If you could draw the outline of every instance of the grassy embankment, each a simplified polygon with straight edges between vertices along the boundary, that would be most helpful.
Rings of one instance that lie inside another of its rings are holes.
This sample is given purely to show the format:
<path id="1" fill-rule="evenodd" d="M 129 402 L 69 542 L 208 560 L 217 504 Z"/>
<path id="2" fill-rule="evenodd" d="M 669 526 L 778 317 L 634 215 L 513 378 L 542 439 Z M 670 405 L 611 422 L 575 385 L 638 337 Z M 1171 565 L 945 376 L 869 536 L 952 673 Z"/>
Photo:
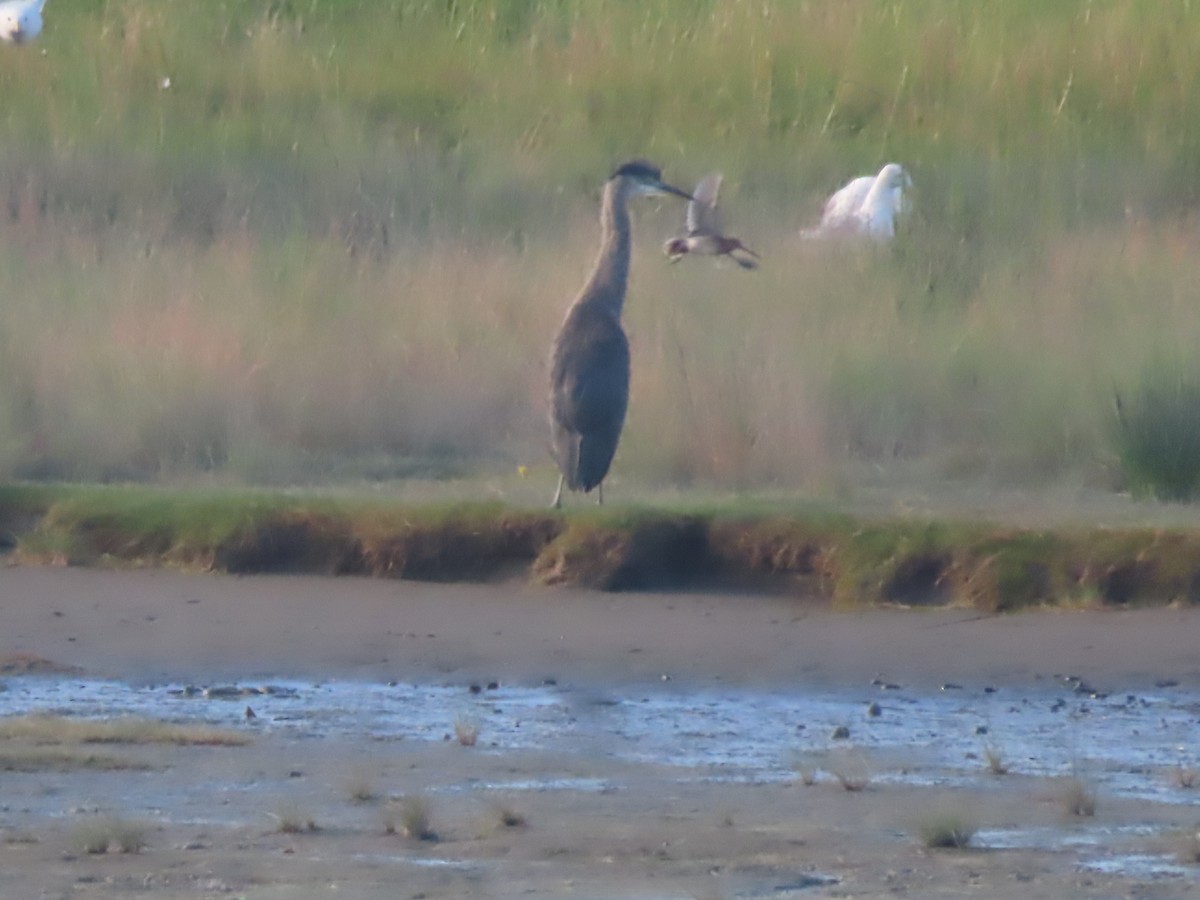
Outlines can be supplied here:
<path id="1" fill-rule="evenodd" d="M 596 185 L 616 159 L 649 154 L 684 184 L 715 167 L 727 171 L 727 212 L 745 238 L 767 255 L 760 273 L 661 263 L 657 245 L 681 220 L 676 205 L 642 205 L 628 318 L 635 358 L 633 406 L 613 478 L 632 484 L 852 495 L 864 470 L 889 483 L 1123 486 L 1112 446 L 1114 387 L 1129 391 L 1153 365 L 1189 362 L 1200 335 L 1195 207 L 1200 187 L 1200 75 L 1193 64 L 1200 23 L 1186 3 L 880 2 L 757 3 L 350 0 L 339 2 L 56 0 L 37 47 L 2 53 L 0 249 L 0 477 L 289 484 L 548 468 L 542 409 L 545 349 L 594 252 Z M 801 246 L 794 237 L 833 187 L 892 158 L 910 166 L 917 185 L 913 221 L 890 251 Z"/>
<path id="2" fill-rule="evenodd" d="M 806 602 L 829 602 L 841 609 L 865 604 L 956 605 L 992 612 L 1044 605 L 1155 605 L 1200 602 L 1200 532 L 1154 528 L 1094 529 L 1080 527 L 1034 530 L 979 523 L 857 519 L 816 506 L 750 506 L 681 510 L 634 508 L 595 510 L 565 517 L 556 513 L 491 504 L 404 508 L 376 501 L 248 493 L 170 492 L 152 488 L 24 487 L 0 490 L 0 527 L 14 546 L 17 561 L 123 566 L 158 565 L 243 573 L 284 571 L 448 581 L 524 577 L 534 582 L 583 586 L 612 590 L 726 586 L 787 592 Z"/>

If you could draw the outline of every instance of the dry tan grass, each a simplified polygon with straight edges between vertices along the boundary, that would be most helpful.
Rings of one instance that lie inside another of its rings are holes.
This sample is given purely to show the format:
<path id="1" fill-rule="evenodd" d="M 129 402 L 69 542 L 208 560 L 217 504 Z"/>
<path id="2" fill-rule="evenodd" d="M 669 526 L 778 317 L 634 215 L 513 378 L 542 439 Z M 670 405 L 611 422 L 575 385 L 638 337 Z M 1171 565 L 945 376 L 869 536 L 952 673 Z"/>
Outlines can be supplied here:
<path id="1" fill-rule="evenodd" d="M 105 816 L 79 822 L 72 830 L 71 841 L 82 852 L 95 855 L 107 853 L 112 849 L 122 853 L 139 853 L 146 845 L 146 826 L 114 816 Z"/>
<path id="2" fill-rule="evenodd" d="M 1171 781 L 1177 787 L 1184 790 L 1190 790 L 1197 786 L 1200 781 L 1200 771 L 1192 767 L 1183 765 L 1179 765 L 1171 771 Z"/>
<path id="3" fill-rule="evenodd" d="M 283 834 L 315 833 L 320 830 L 315 819 L 310 812 L 297 803 L 285 803 L 277 812 L 267 814 L 276 824 L 276 831 Z"/>
<path id="4" fill-rule="evenodd" d="M 871 768 L 869 760 L 863 751 L 854 750 L 852 751 L 841 751 L 830 754 L 825 767 L 845 791 L 856 793 L 865 790 L 871 783 Z"/>
<path id="5" fill-rule="evenodd" d="M 87 770 L 95 771 L 139 771 L 152 769 L 152 765 L 144 761 L 124 756 L 50 746 L 19 744 L 15 746 L 0 748 L 0 771 L 27 772 Z"/>
<path id="6" fill-rule="evenodd" d="M 1006 775 L 1010 770 L 1008 762 L 1005 758 L 1002 750 L 994 744 L 989 743 L 984 746 L 984 754 L 988 770 L 992 775 Z"/>
<path id="7" fill-rule="evenodd" d="M 932 849 L 962 849 L 968 847 L 978 827 L 965 815 L 955 811 L 939 810 L 925 816 L 917 825 L 917 832 L 923 846 Z"/>
<path id="8" fill-rule="evenodd" d="M 462 746 L 472 747 L 476 745 L 479 734 L 479 727 L 478 722 L 469 717 L 461 716 L 454 721 L 454 732 L 457 742 Z"/>
<path id="9" fill-rule="evenodd" d="M 432 826 L 430 805 L 426 799 L 418 795 L 411 795 L 399 799 L 395 816 L 389 815 L 385 821 L 385 831 L 390 834 L 398 831 L 405 838 L 423 841 L 437 841 L 439 836 Z"/>
<path id="10" fill-rule="evenodd" d="M 47 260 L 22 261 L 13 291 L 44 298 L 0 310 L 8 354 L 0 413 L 14 422 L 0 451 L 0 469 L 96 477 L 219 471 L 252 480 L 287 479 L 334 471 L 403 473 L 414 461 L 455 458 L 470 466 L 537 469 L 546 463 L 545 356 L 563 312 L 586 275 L 599 228 L 590 202 L 581 200 L 560 234 L 538 233 L 521 254 L 499 239 L 427 241 L 374 261 L 349 258 L 336 238 L 307 242 L 302 255 L 230 228 L 207 246 L 172 245 L 145 261 L 111 253 L 97 270 L 94 249 L 78 249 L 56 230 L 47 233 Z M 1200 341 L 1200 313 L 1182 300 L 1200 275 L 1200 262 L 1170 250 L 1195 229 L 1187 223 L 1150 222 L 1135 234 L 1122 224 L 1052 235 L 1036 260 L 987 262 L 950 309 L 924 314 L 920 275 L 933 238 L 917 235 L 903 255 L 796 246 L 792 238 L 769 237 L 781 224 L 767 217 L 745 223 L 762 234 L 771 265 L 756 273 L 722 269 L 706 259 L 664 266 L 650 237 L 677 226 L 675 207 L 643 205 L 635 212 L 635 257 L 626 315 L 634 356 L 631 407 L 614 475 L 647 483 L 836 491 L 860 461 L 887 472 L 923 459 L 932 478 L 1104 479 L 1112 386 L 1132 383 L 1149 357 Z M 80 310 L 62 296 L 71 282 L 86 277 L 93 302 Z M 126 412 L 118 429 L 107 404 L 115 396 Z M 19 397 L 36 416 L 17 416 Z"/>
<path id="11" fill-rule="evenodd" d="M 43 746 L 52 746 L 68 744 L 145 744 L 160 743 L 180 745 L 239 746 L 249 743 L 249 738 L 237 732 L 205 725 L 198 726 L 182 725 L 138 717 L 121 717 L 113 719 L 87 720 L 48 714 L 34 714 L 0 719 L 0 740 L 20 741 Z"/>

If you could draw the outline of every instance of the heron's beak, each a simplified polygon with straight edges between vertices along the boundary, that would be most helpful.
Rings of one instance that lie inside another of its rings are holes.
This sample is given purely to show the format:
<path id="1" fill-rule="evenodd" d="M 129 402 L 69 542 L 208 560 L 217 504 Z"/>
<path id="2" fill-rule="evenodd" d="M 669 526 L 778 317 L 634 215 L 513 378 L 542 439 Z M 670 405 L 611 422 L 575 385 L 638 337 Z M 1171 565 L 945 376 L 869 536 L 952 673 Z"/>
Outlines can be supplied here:
<path id="1" fill-rule="evenodd" d="M 659 182 L 657 186 L 661 192 L 675 195 L 683 198 L 693 202 L 694 197 L 688 192 L 663 182 Z"/>

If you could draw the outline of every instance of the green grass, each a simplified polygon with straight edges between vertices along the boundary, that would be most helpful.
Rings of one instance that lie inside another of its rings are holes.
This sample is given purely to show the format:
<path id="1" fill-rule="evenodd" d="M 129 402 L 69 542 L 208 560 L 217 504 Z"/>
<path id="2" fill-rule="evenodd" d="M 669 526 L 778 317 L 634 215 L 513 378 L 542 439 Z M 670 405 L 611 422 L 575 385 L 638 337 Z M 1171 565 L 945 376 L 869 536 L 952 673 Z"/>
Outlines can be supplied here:
<path id="1" fill-rule="evenodd" d="M 485 581 L 522 575 L 539 583 L 576 585 L 608 590 L 702 588 L 715 584 L 784 590 L 840 605 L 961 606 L 995 613 L 1033 606 L 1092 605 L 1127 607 L 1200 602 L 1193 574 L 1200 563 L 1200 529 L 1161 524 L 1113 528 L 1067 522 L 1039 529 L 955 516 L 848 515 L 813 504 L 696 504 L 574 509 L 566 513 L 498 503 L 411 503 L 333 492 L 282 493 L 29 485 L 0 489 L 0 510 L 9 496 L 22 512 L 12 530 L 17 561 L 134 566 L 166 566 L 240 573 L 283 571 L 447 581 Z M 47 547 L 66 548 L 48 559 L 38 555 Z"/>
<path id="2" fill-rule="evenodd" d="M 1123 400 L 1119 394 L 1115 399 L 1118 414 L 1117 445 L 1122 465 L 1134 489 L 1168 501 L 1188 501 L 1200 493 L 1200 381 L 1193 375 L 1156 367 L 1144 377 L 1133 395 Z"/>
<path id="3" fill-rule="evenodd" d="M 1200 339 L 1194 209 L 1200 197 L 1200 77 L 1192 64 L 1200 23 L 1184 1 L 1077 3 L 827 0 L 807 4 L 616 0 L 585 4 L 546 0 L 302 0 L 293 3 L 55 0 L 38 44 L 1 53 L 0 293 L 0 477 L 278 486 L 486 476 L 498 480 L 546 466 L 545 357 L 551 338 L 595 251 L 595 189 L 617 160 L 644 153 L 684 185 L 715 167 L 727 172 L 724 207 L 746 241 L 767 254 L 759 273 L 660 263 L 657 246 L 681 221 L 677 206 L 642 203 L 635 214 L 635 266 L 627 317 L 635 358 L 630 416 L 612 477 L 661 489 L 853 495 L 866 469 L 898 483 L 1086 486 L 1103 492 L 1128 487 L 1113 426 L 1112 389 L 1129 396 L 1149 361 L 1186 356 Z M 801 245 L 794 236 L 838 184 L 894 158 L 910 167 L 916 184 L 913 217 L 893 247 L 877 252 Z"/>

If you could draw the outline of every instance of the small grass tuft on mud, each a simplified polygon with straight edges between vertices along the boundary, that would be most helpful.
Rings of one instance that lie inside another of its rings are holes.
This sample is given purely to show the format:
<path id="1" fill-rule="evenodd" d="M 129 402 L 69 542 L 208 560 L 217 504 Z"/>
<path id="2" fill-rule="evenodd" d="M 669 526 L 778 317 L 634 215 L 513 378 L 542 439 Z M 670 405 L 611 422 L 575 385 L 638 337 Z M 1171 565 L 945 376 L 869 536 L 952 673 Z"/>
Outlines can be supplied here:
<path id="1" fill-rule="evenodd" d="M 1097 793 L 1094 786 L 1081 777 L 1074 776 L 1067 779 L 1064 783 L 1060 794 L 1062 803 L 1067 814 L 1073 817 L 1091 817 L 1095 815 L 1098 801 Z"/>
<path id="2" fill-rule="evenodd" d="M 439 840 L 439 836 L 432 826 L 430 805 L 424 797 L 417 795 L 409 795 L 399 799 L 394 815 L 389 815 L 385 824 L 385 831 L 391 835 L 398 831 L 403 837 L 413 840 L 435 842 Z"/>
<path id="3" fill-rule="evenodd" d="M 84 821 L 76 825 L 72 832 L 72 842 L 80 852 L 95 855 L 104 854 L 113 850 L 123 853 L 140 853 L 146 844 L 146 829 L 143 825 L 114 816 L 105 816 L 96 819 Z"/>
<path id="4" fill-rule="evenodd" d="M 275 823 L 275 830 L 281 834 L 291 834 L 314 833 L 320 830 L 314 818 L 305 810 L 298 805 L 289 803 L 284 805 L 278 812 L 267 814 Z"/>
<path id="5" fill-rule="evenodd" d="M 958 812 L 941 810 L 929 814 L 918 823 L 917 832 L 923 846 L 930 849 L 963 849 L 969 846 L 977 830 L 976 825 L 966 816 Z"/>

